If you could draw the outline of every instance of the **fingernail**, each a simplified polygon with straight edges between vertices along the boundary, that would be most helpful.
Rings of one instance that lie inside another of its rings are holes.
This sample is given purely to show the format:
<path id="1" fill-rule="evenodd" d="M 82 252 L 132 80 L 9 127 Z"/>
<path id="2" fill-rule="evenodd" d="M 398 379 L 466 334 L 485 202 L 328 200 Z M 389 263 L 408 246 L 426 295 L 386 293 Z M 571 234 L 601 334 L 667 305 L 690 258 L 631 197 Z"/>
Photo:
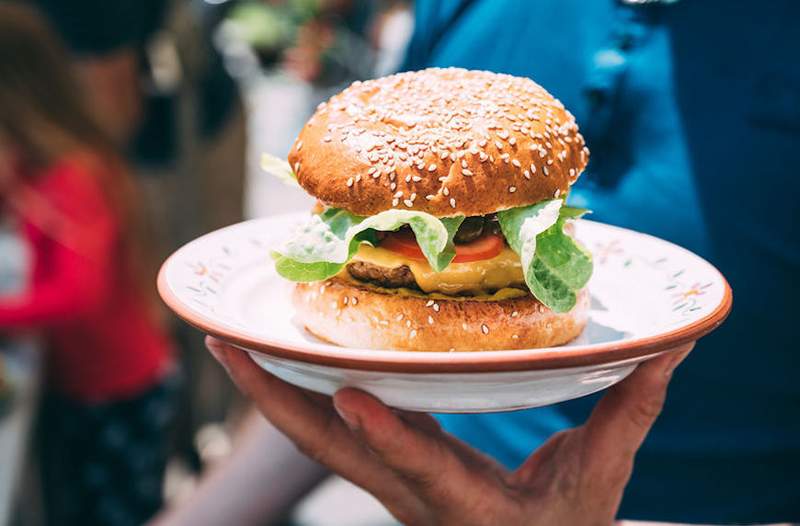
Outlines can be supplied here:
<path id="1" fill-rule="evenodd" d="M 355 431 L 360 429 L 360 421 L 357 415 L 353 413 L 342 407 L 334 400 L 334 407 L 339 415 L 346 424 L 350 429 Z"/>

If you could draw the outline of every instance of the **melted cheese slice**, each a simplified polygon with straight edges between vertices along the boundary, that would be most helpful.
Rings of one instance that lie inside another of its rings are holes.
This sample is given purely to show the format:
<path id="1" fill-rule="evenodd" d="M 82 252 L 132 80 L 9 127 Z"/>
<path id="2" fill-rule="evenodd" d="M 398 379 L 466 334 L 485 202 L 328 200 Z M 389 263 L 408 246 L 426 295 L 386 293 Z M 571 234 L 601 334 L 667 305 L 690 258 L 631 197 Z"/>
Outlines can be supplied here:
<path id="1" fill-rule="evenodd" d="M 443 272 L 435 272 L 427 262 L 410 259 L 400 254 L 381 248 L 362 244 L 353 259 L 362 261 L 387 268 L 393 268 L 405 265 L 411 270 L 420 288 L 426 293 L 439 292 L 452 295 L 461 293 L 484 294 L 488 291 L 494 291 L 525 283 L 519 256 L 506 246 L 501 253 L 492 259 L 462 263 L 451 263 Z"/>

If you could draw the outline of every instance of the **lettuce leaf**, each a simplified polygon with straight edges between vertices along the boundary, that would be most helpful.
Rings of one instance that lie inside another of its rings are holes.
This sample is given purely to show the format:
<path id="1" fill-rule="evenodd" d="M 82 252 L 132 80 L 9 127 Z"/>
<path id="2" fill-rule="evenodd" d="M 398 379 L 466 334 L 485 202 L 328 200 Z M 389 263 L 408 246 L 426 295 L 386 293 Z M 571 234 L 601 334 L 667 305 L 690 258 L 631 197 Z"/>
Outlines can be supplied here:
<path id="1" fill-rule="evenodd" d="M 299 187 L 296 175 L 287 161 L 266 153 L 263 153 L 260 162 L 260 166 L 263 171 L 276 177 L 289 186 Z"/>
<path id="2" fill-rule="evenodd" d="M 512 249 L 520 255 L 526 283 L 534 296 L 545 305 L 556 312 L 567 312 L 575 306 L 578 291 L 586 284 L 591 276 L 593 266 L 590 254 L 584 249 L 570 236 L 564 233 L 563 228 L 567 220 L 582 216 L 587 210 L 564 206 L 561 199 L 553 199 L 532 205 L 499 212 L 498 219 L 503 233 Z"/>
<path id="3" fill-rule="evenodd" d="M 444 270 L 456 255 L 453 238 L 464 217 L 440 218 L 421 212 L 406 210 L 389 210 L 367 218 L 354 215 L 344 210 L 331 208 L 318 215 L 313 215 L 308 223 L 300 226 L 283 246 L 272 253 L 278 274 L 293 281 L 317 281 L 326 279 L 338 273 L 354 255 L 361 243 L 376 244 L 375 231 L 394 231 L 406 225 L 411 228 L 422 251 L 432 268 L 438 272 Z"/>

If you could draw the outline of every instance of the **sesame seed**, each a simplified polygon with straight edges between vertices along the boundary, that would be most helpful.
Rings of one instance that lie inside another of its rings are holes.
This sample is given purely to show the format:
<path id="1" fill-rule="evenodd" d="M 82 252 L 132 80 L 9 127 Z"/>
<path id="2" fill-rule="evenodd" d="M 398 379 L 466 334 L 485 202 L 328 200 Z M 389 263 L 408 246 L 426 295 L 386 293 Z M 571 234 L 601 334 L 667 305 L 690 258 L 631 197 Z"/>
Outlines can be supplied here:
<path id="1" fill-rule="evenodd" d="M 560 193 L 560 189 L 556 189 L 556 191 L 554 193 L 554 197 L 557 198 L 559 197 Z"/>
<path id="2" fill-rule="evenodd" d="M 467 323 L 463 322 L 462 323 L 462 329 L 466 331 L 468 328 L 468 327 Z"/>
<path id="3" fill-rule="evenodd" d="M 406 320 L 406 323 L 405 324 L 407 328 L 410 328 L 411 324 L 411 320 Z"/>
<path id="4" fill-rule="evenodd" d="M 415 338 L 417 334 L 417 330 L 415 329 L 414 329 L 410 331 L 409 336 L 411 338 Z"/>
<path id="5" fill-rule="evenodd" d="M 355 180 L 356 183 L 360 182 L 362 178 L 360 174 L 358 175 L 356 175 Z"/>
<path id="6" fill-rule="evenodd" d="M 515 334 L 513 334 L 512 337 L 512 339 L 518 339 L 519 337 L 519 335 Z"/>
<path id="7" fill-rule="evenodd" d="M 509 193 L 513 193 L 518 189 L 514 186 L 510 186 L 508 189 Z"/>
<path id="8" fill-rule="evenodd" d="M 402 191 L 397 191 L 394 195 L 394 197 L 398 198 L 402 197 L 403 193 Z"/>
<path id="9" fill-rule="evenodd" d="M 448 156 L 449 155 L 447 151 L 443 150 L 440 154 L 439 156 L 441 160 L 443 160 L 447 158 Z"/>
<path id="10" fill-rule="evenodd" d="M 405 180 L 406 183 L 409 183 L 411 180 L 411 175 L 407 175 L 404 180 Z"/>
<path id="11" fill-rule="evenodd" d="M 397 184 L 394 182 L 393 181 L 390 185 L 390 190 L 393 191 L 397 188 Z"/>
<path id="12" fill-rule="evenodd" d="M 303 142 L 301 141 L 297 141 L 296 148 L 295 148 L 297 152 L 300 152 L 301 148 L 302 150 Z"/>
<path id="13" fill-rule="evenodd" d="M 496 140 L 494 143 L 497 149 L 500 150 L 504 147 L 503 146 L 501 142 Z"/>
<path id="14" fill-rule="evenodd" d="M 553 164 L 553 160 L 552 159 L 548 159 L 547 161 L 547 165 L 551 165 Z"/>
<path id="15" fill-rule="evenodd" d="M 300 169 L 300 163 L 299 161 L 294 163 L 294 170 L 295 174 L 299 173 Z"/>
<path id="16" fill-rule="evenodd" d="M 399 204 L 399 199 L 395 198 L 392 201 L 392 205 L 393 207 L 397 207 Z"/>
<path id="17" fill-rule="evenodd" d="M 479 152 L 479 158 L 481 162 L 485 162 L 488 158 L 488 155 L 484 152 Z"/>
<path id="18" fill-rule="evenodd" d="M 521 168 L 521 164 L 517 159 L 513 159 L 511 162 L 515 167 L 520 168 Z"/>
<path id="19" fill-rule="evenodd" d="M 419 182 L 423 179 L 419 176 L 413 176 L 412 179 L 412 181 L 417 182 Z"/>
<path id="20" fill-rule="evenodd" d="M 570 167 L 569 172 L 570 177 L 574 177 L 575 175 L 575 169 Z"/>
<path id="21" fill-rule="evenodd" d="M 414 192 L 413 191 L 409 198 L 412 201 L 414 201 L 418 195 Z"/>
<path id="22" fill-rule="evenodd" d="M 526 179 L 530 179 L 530 172 L 527 170 L 526 169 L 523 173 L 523 175 Z"/>
<path id="23" fill-rule="evenodd" d="M 425 196 L 425 199 L 431 201 L 429 200 L 433 200 L 435 197 L 435 195 L 431 194 L 429 194 Z"/>
<path id="24" fill-rule="evenodd" d="M 437 165 L 433 163 L 428 166 L 428 170 L 429 172 L 433 172 L 436 171 L 437 167 Z"/>
<path id="25" fill-rule="evenodd" d="M 532 174 L 535 174 L 536 172 L 536 166 L 534 164 L 530 164 L 530 170 Z"/>
<path id="26" fill-rule="evenodd" d="M 480 143 L 478 143 L 481 148 L 484 148 L 488 143 L 486 139 L 483 139 L 478 142 Z"/>
<path id="27" fill-rule="evenodd" d="M 454 208 L 456 208 L 456 202 L 455 198 L 450 198 L 449 202 L 451 207 Z"/>
<path id="28" fill-rule="evenodd" d="M 516 143 L 517 142 L 515 137 L 510 137 L 508 141 L 510 145 L 514 146 Z"/>
<path id="29" fill-rule="evenodd" d="M 332 141 L 332 137 L 328 135 L 327 135 L 323 137 L 323 141 L 327 143 Z"/>
<path id="30" fill-rule="evenodd" d="M 500 138 L 504 140 L 508 138 L 509 137 L 509 133 L 505 129 L 501 129 L 501 130 L 497 132 L 497 134 Z"/>
<path id="31" fill-rule="evenodd" d="M 397 321 L 401 321 L 403 319 L 404 315 L 401 313 L 395 317 L 396 322 Z"/>
<path id="32" fill-rule="evenodd" d="M 440 307 L 438 303 L 434 303 L 433 306 L 434 311 L 438 312 L 440 311 Z"/>
<path id="33" fill-rule="evenodd" d="M 443 189 L 442 191 L 445 196 L 449 196 L 450 192 L 448 187 L 443 187 Z"/>
<path id="34" fill-rule="evenodd" d="M 518 311 L 513 311 L 511 315 L 512 318 L 518 317 L 519 314 Z"/>
<path id="35" fill-rule="evenodd" d="M 473 172 L 468 169 L 462 169 L 461 171 L 462 175 L 467 176 L 472 176 L 474 175 Z"/>
<path id="36" fill-rule="evenodd" d="M 346 183 L 346 184 L 348 187 L 352 187 L 354 183 L 354 181 L 352 177 L 350 179 L 349 177 Z"/>
<path id="37" fill-rule="evenodd" d="M 432 316 L 429 315 L 427 319 L 429 324 L 433 325 L 434 324 L 434 320 Z"/>
<path id="38" fill-rule="evenodd" d="M 481 326 L 481 330 L 486 336 L 489 332 L 489 328 L 486 324 L 482 324 Z"/>
<path id="39" fill-rule="evenodd" d="M 354 296 L 352 298 L 351 304 L 354 306 L 358 304 L 358 298 Z"/>
<path id="40" fill-rule="evenodd" d="M 468 167 L 468 165 L 466 159 L 462 159 L 461 164 L 461 165 L 463 169 L 467 169 Z"/>
<path id="41" fill-rule="evenodd" d="M 412 201 L 409 199 L 405 199 L 403 202 L 406 207 L 413 207 L 413 201 Z"/>
<path id="42" fill-rule="evenodd" d="M 547 167 L 545 166 L 543 166 L 542 169 L 543 173 L 545 176 L 549 176 L 549 172 Z"/>
<path id="43" fill-rule="evenodd" d="M 435 303 L 434 300 L 429 300 L 425 305 L 426 307 L 430 307 Z"/>

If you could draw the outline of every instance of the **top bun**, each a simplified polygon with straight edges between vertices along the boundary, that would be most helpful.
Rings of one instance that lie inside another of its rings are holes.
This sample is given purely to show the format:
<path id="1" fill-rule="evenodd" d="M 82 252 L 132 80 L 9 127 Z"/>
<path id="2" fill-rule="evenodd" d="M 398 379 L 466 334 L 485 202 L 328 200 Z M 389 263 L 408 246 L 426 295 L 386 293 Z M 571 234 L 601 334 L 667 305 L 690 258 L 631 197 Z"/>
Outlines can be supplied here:
<path id="1" fill-rule="evenodd" d="M 564 194 L 586 166 L 589 154 L 573 117 L 556 98 L 530 79 L 482 71 L 437 68 L 399 74 L 363 82 L 357 82 L 319 106 L 298 137 L 288 156 L 301 186 L 325 204 L 367 217 L 392 208 L 423 211 L 439 217 L 486 215 L 509 208 L 524 206 Z"/>

